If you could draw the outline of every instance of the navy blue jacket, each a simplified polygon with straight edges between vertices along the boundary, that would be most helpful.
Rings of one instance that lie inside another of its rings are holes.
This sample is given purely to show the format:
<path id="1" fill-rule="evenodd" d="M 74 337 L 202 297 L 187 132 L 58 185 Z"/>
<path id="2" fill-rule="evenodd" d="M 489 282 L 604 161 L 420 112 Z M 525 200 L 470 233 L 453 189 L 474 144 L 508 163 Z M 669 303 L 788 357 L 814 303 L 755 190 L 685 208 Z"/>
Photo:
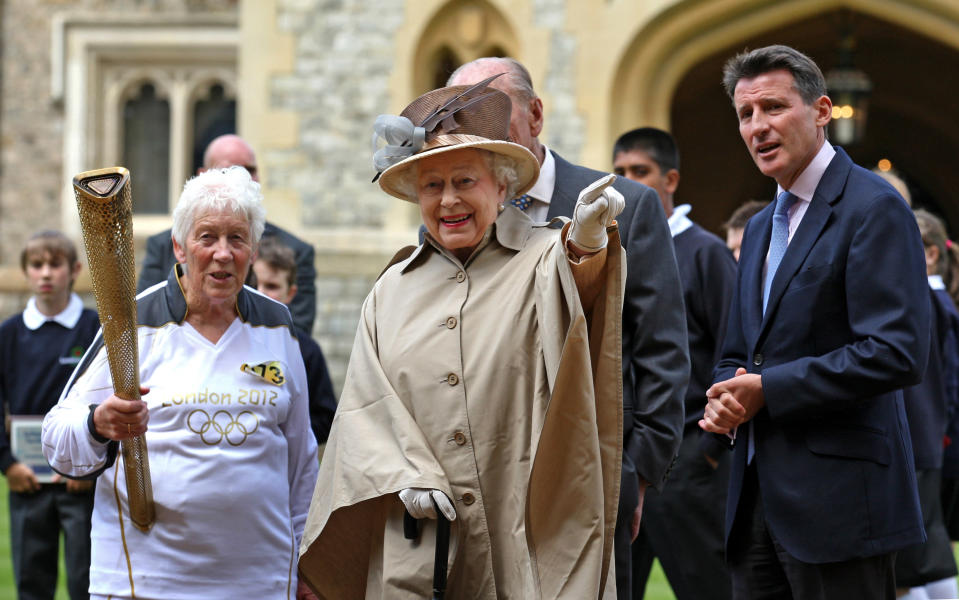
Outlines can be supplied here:
<path id="1" fill-rule="evenodd" d="M 96 311 L 84 309 L 79 320 L 73 329 L 69 329 L 53 321 L 48 321 L 35 330 L 28 329 L 23 321 L 22 313 L 15 314 L 0 325 L 0 361 L 4 365 L 0 372 L 0 423 L 4 422 L 5 414 L 22 415 L 45 415 L 56 403 L 74 368 L 93 341 L 100 326 Z M 0 431 L 0 471 L 5 472 L 16 460 L 10 450 L 8 435 L 4 426 Z"/>
<path id="2" fill-rule="evenodd" d="M 935 291 L 929 288 L 929 296 L 932 318 L 932 325 L 929 338 L 929 357 L 926 370 L 921 383 L 903 389 L 906 413 L 912 442 L 916 470 L 941 469 L 943 464 L 943 444 L 946 433 L 947 419 L 947 409 L 955 404 L 955 367 L 956 353 L 952 316 L 938 299 Z M 952 314 L 957 311 L 952 307 Z M 953 399 L 948 398 L 952 393 Z"/>
<path id="3" fill-rule="evenodd" d="M 739 366 L 761 375 L 765 405 L 753 419 L 756 453 L 754 459 L 766 520 L 774 537 L 792 556 L 804 562 L 826 563 L 882 554 L 925 541 L 910 440 L 901 388 L 918 383 L 925 369 L 929 346 L 930 308 L 922 242 L 913 215 L 899 195 L 879 177 L 853 164 L 843 150 L 838 147 L 774 277 L 765 318 L 762 313 L 762 273 L 770 238 L 774 203 L 752 218 L 745 229 L 737 285 L 721 359 L 714 372 L 715 382 L 731 378 Z M 740 427 L 733 457 L 726 518 L 727 546 L 741 496 L 746 467 L 748 427 Z"/>
<path id="4" fill-rule="evenodd" d="M 689 383 L 685 395 L 685 419 L 684 436 L 698 438 L 700 448 L 704 453 L 714 457 L 725 452 L 723 445 L 715 443 L 715 436 L 704 435 L 697 422 L 703 418 L 703 408 L 706 392 L 712 381 L 712 371 L 718 359 L 736 283 L 737 263 L 723 241 L 697 224 L 693 225 L 673 238 L 682 287 L 686 318 L 691 369 Z"/>
<path id="5" fill-rule="evenodd" d="M 305 366 L 309 393 L 309 407 L 311 427 L 318 444 L 325 444 L 328 439 L 337 404 L 333 387 L 325 359 L 318 343 L 308 334 L 301 329 L 297 329 L 296 334 Z"/>
<path id="6" fill-rule="evenodd" d="M 946 418 L 945 445 L 942 463 L 942 476 L 950 478 L 959 478 L 959 311 L 946 289 L 935 290 L 935 295 L 941 315 L 946 315 L 948 330 L 941 332 L 943 372 L 946 400 Z"/>

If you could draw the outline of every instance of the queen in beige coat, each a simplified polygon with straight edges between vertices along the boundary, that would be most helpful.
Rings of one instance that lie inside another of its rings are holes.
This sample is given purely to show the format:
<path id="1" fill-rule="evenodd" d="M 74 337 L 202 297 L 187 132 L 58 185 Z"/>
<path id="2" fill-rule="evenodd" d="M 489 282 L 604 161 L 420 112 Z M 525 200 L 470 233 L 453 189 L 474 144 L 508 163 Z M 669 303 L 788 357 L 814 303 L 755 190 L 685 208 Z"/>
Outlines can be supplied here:
<path id="1" fill-rule="evenodd" d="M 476 85 L 441 88 L 418 98 L 398 117 L 380 116 L 375 129 L 388 144 L 374 156 L 382 189 L 395 197 L 418 203 L 427 233 L 423 245 L 399 255 L 378 280 L 364 304 L 344 388 L 322 464 L 301 549 L 300 575 L 321 598 L 429 598 L 433 569 L 434 503 L 452 522 L 448 598 L 596 598 L 614 596 L 610 559 L 617 504 L 622 435 L 621 356 L 622 251 L 613 219 L 623 208 L 623 198 L 603 179 L 582 192 L 572 222 L 537 224 L 507 202 L 531 187 L 538 177 L 538 162 L 528 150 L 507 140 L 511 102 L 505 94 L 487 86 L 489 80 Z M 404 511 L 421 520 L 420 539 L 408 541 L 403 534 Z"/>

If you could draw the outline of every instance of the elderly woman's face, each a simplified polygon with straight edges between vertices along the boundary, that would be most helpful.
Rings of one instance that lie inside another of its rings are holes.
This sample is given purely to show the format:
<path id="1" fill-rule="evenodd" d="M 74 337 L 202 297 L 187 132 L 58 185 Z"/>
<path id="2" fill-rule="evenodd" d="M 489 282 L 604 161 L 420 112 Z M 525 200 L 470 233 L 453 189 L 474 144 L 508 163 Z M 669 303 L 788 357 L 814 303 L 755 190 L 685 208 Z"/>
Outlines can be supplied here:
<path id="1" fill-rule="evenodd" d="M 424 224 L 431 235 L 444 247 L 465 260 L 482 238 L 486 230 L 497 218 L 500 203 L 504 200 L 507 185 L 496 182 L 481 151 L 469 148 L 437 154 L 421 159 L 416 183 L 418 199 Z"/>
<path id="2" fill-rule="evenodd" d="M 253 242 L 247 218 L 226 211 L 201 213 L 196 219 L 182 247 L 174 239 L 174 251 L 178 261 L 187 265 L 185 285 L 189 292 L 188 297 L 199 295 L 214 303 L 233 300 L 242 287 L 253 257 Z"/>

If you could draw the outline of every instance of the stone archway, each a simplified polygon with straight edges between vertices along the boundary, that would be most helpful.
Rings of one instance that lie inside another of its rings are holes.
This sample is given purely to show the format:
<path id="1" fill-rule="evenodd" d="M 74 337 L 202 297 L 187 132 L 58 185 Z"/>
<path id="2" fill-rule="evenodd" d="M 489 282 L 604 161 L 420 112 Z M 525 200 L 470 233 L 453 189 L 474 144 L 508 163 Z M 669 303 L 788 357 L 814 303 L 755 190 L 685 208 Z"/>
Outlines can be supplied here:
<path id="1" fill-rule="evenodd" d="M 453 0 L 439 9 L 425 27 L 414 52 L 414 69 L 413 76 L 414 96 L 443 85 L 447 76 L 458 66 L 480 57 L 487 56 L 517 55 L 519 44 L 513 28 L 501 12 L 485 0 Z"/>
<path id="2" fill-rule="evenodd" d="M 680 80 L 694 66 L 712 54 L 730 47 L 741 46 L 743 41 L 785 27 L 789 24 L 843 8 L 892 23 L 922 34 L 945 45 L 959 48 L 959 5 L 945 0 L 791 0 L 780 0 L 772 4 L 766 0 L 718 0 L 707 2 L 686 0 L 662 11 L 638 31 L 624 51 L 615 75 L 610 97 L 614 103 L 610 115 L 611 131 L 621 131 L 639 122 L 662 126 L 668 125 L 671 99 Z"/>
<path id="3" fill-rule="evenodd" d="M 959 182 L 953 181 L 947 158 L 932 149 L 953 153 L 959 149 L 959 128 L 948 119 L 955 104 L 941 75 L 959 67 L 959 7 L 941 2 L 788 0 L 772 4 L 750 0 L 729 1 L 683 3 L 663 12 L 639 32 L 620 64 L 612 97 L 630 100 L 613 104 L 610 114 L 610 139 L 627 129 L 647 124 L 673 130 L 683 154 L 682 176 L 677 202 L 693 202 L 697 220 L 715 232 L 737 204 L 752 197 L 771 197 L 772 184 L 755 169 L 740 140 L 729 101 L 721 87 L 721 68 L 726 59 L 744 48 L 786 42 L 811 55 L 826 72 L 836 63 L 839 32 L 837 12 L 845 7 L 853 16 L 858 44 L 855 65 L 869 73 L 875 83 L 866 138 L 860 147 L 848 148 L 855 161 L 873 166 L 879 158 L 886 157 L 909 178 L 919 201 L 959 225 L 959 206 L 953 209 L 948 196 Z"/>
<path id="4" fill-rule="evenodd" d="M 954 191 L 959 188 L 959 176 L 952 164 L 959 151 L 959 124 L 955 120 L 959 84 L 941 76 L 959 70 L 959 51 L 892 23 L 861 14 L 851 14 L 857 45 L 855 64 L 870 76 L 874 87 L 870 101 L 867 127 L 863 141 L 845 147 L 855 162 L 872 169 L 882 157 L 888 159 L 909 184 L 915 204 L 942 215 L 955 226 L 959 224 L 959 203 L 953 200 Z M 713 54 L 688 71 L 677 87 L 672 100 L 670 127 L 683 151 L 683 179 L 676 200 L 694 203 L 699 220 L 714 229 L 743 201 L 753 198 L 768 199 L 774 195 L 774 184 L 756 170 L 741 141 L 727 96 L 716 82 L 726 59 L 746 46 L 752 48 L 780 42 L 793 46 L 812 56 L 826 73 L 838 60 L 838 13 L 832 11 L 745 40 L 737 46 Z"/>

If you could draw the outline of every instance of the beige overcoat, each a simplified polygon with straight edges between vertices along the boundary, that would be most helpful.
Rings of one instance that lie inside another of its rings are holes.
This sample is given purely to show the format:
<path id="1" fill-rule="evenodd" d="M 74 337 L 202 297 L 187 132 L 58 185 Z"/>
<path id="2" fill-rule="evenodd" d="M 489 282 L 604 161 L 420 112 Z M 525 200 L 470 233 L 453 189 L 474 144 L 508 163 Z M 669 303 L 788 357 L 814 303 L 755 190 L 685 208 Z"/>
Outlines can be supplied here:
<path id="1" fill-rule="evenodd" d="M 365 301 L 344 388 L 323 460 L 300 551 L 301 577 L 323 598 L 430 598 L 436 522 L 423 519 L 418 541 L 403 538 L 403 506 L 396 493 L 407 487 L 440 489 L 452 499 L 458 516 L 452 526 L 447 598 L 583 599 L 614 596 L 611 556 L 620 480 L 622 427 L 621 315 L 624 263 L 616 227 L 610 229 L 609 253 L 575 264 L 570 263 L 564 244 L 566 231 L 534 224 L 517 209 L 506 208 L 465 265 L 429 240 L 408 258 L 386 270 Z M 592 285 L 582 295 L 592 309 L 585 314 L 577 287 L 588 270 Z"/>

